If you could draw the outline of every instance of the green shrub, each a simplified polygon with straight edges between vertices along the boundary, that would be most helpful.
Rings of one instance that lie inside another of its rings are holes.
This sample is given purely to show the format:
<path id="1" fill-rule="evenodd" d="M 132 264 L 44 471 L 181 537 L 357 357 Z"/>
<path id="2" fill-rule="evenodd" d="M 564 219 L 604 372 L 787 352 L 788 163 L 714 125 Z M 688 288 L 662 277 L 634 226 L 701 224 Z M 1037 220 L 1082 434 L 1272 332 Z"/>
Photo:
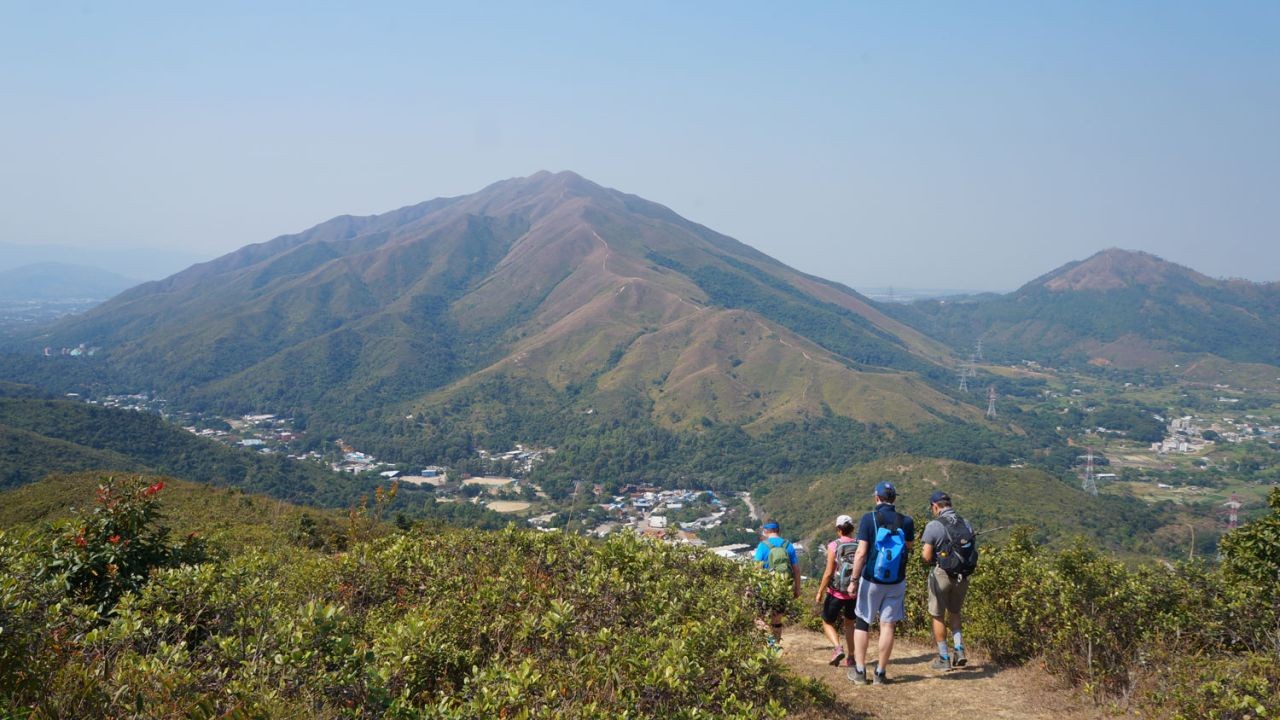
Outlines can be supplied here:
<path id="1" fill-rule="evenodd" d="M 205 555 L 203 542 L 193 534 L 177 545 L 168 544 L 169 529 L 161 524 L 158 495 L 166 486 L 163 480 L 148 484 L 140 478 L 124 479 L 105 477 L 98 486 L 95 506 L 88 513 L 80 513 L 69 529 L 55 539 L 50 558 L 42 565 L 40 575 L 57 578 L 70 596 L 94 605 L 100 614 L 107 614 L 122 594 L 143 587 L 153 569 L 200 561 Z"/>
<path id="2" fill-rule="evenodd" d="M 1240 720 L 1269 717 L 1280 705 L 1280 665 L 1274 655 L 1249 653 L 1239 656 L 1215 657 L 1195 657 L 1189 662 L 1187 656 L 1167 655 L 1158 659 L 1160 671 L 1149 675 L 1139 704 L 1142 711 L 1150 717 L 1189 720 L 1196 718 L 1213 718 L 1217 720 Z"/>
<path id="3" fill-rule="evenodd" d="M 223 560 L 153 570 L 147 584 L 124 592 L 107 615 L 87 598 L 64 600 L 55 577 L 47 576 L 29 589 L 7 581 L 0 586 L 6 629 L 0 638 L 0 705 L 41 717 L 377 716 L 396 717 L 776 717 L 825 699 L 817 684 L 792 679 L 767 647 L 757 608 L 764 573 L 701 551 L 622 535 L 599 544 L 575 537 L 510 529 L 499 532 L 399 533 L 354 545 L 346 554 L 328 556 L 292 546 L 248 551 Z M 33 578 L 41 550 L 0 537 L 0 567 Z M 10 636 L 9 617 L 19 621 Z"/>

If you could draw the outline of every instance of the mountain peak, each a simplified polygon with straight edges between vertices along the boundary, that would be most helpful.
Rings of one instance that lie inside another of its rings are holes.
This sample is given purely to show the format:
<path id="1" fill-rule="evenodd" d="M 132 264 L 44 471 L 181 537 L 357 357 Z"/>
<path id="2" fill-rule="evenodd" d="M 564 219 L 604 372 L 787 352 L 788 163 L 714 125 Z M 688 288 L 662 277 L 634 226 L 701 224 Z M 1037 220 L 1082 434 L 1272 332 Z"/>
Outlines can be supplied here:
<path id="1" fill-rule="evenodd" d="M 1196 275 L 1193 271 L 1146 252 L 1114 248 L 1110 248 L 1099 252 L 1082 261 L 1069 264 L 1041 278 L 1037 283 L 1051 291 L 1112 290 L 1135 286 L 1148 286 L 1164 284 L 1174 275 Z"/>

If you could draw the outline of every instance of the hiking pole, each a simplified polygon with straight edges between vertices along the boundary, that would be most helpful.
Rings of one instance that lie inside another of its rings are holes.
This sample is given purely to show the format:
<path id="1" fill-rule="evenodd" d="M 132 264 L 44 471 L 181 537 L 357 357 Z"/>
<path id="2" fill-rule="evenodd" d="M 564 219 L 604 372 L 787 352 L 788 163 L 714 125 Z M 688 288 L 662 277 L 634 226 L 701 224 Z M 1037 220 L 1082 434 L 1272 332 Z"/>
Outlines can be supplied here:
<path id="1" fill-rule="evenodd" d="M 975 531 L 974 534 L 976 536 L 989 533 L 996 532 L 1014 527 L 1013 525 L 1007 525 L 994 528 L 986 529 L 979 531 Z"/>

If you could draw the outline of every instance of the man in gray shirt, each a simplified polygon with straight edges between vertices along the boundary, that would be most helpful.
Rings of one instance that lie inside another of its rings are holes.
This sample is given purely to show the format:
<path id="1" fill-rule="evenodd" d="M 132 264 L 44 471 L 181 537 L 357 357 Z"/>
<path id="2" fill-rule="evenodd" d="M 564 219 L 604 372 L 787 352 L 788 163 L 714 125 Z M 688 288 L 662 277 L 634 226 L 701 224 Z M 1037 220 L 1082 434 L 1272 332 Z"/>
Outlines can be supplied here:
<path id="1" fill-rule="evenodd" d="M 967 661 L 962 642 L 962 606 L 967 592 L 969 577 L 977 563 L 976 535 L 968 522 L 956 514 L 949 494 L 936 490 L 930 497 L 930 509 L 935 518 L 926 525 L 922 538 L 922 558 L 926 564 L 932 565 L 928 579 L 928 611 L 932 618 L 933 632 L 939 655 L 930 668 L 944 671 L 965 665 Z M 953 634 L 954 652 L 949 654 L 945 634 L 944 613 L 950 613 L 950 628 Z"/>

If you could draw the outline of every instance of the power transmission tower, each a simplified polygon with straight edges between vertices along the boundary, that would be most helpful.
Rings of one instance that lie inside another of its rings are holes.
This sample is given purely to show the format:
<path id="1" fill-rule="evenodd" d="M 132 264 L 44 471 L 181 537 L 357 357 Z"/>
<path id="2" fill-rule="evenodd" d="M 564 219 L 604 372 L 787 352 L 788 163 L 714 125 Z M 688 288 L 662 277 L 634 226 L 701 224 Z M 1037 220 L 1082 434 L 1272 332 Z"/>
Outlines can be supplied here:
<path id="1" fill-rule="evenodd" d="M 988 402 L 986 414 L 987 418 L 993 419 L 997 417 L 996 408 L 996 400 L 997 394 L 994 385 L 990 385 L 988 391 Z"/>
<path id="2" fill-rule="evenodd" d="M 1095 497 L 1098 495 L 1098 490 L 1096 480 L 1093 449 L 1091 447 L 1087 449 L 1086 462 L 1086 472 L 1082 487 L 1083 491 Z"/>
<path id="3" fill-rule="evenodd" d="M 1239 510 L 1243 505 L 1239 494 L 1233 493 L 1228 501 L 1223 504 L 1220 512 L 1223 516 L 1228 531 L 1237 529 L 1239 524 Z"/>
<path id="4" fill-rule="evenodd" d="M 976 343 L 976 347 L 974 355 L 977 360 L 983 360 L 983 353 L 982 348 L 983 340 L 980 336 Z"/>
<path id="5" fill-rule="evenodd" d="M 961 364 L 958 369 L 959 385 L 959 390 L 966 393 L 969 389 L 969 380 L 976 377 L 976 356 L 971 354 L 968 362 Z"/>

